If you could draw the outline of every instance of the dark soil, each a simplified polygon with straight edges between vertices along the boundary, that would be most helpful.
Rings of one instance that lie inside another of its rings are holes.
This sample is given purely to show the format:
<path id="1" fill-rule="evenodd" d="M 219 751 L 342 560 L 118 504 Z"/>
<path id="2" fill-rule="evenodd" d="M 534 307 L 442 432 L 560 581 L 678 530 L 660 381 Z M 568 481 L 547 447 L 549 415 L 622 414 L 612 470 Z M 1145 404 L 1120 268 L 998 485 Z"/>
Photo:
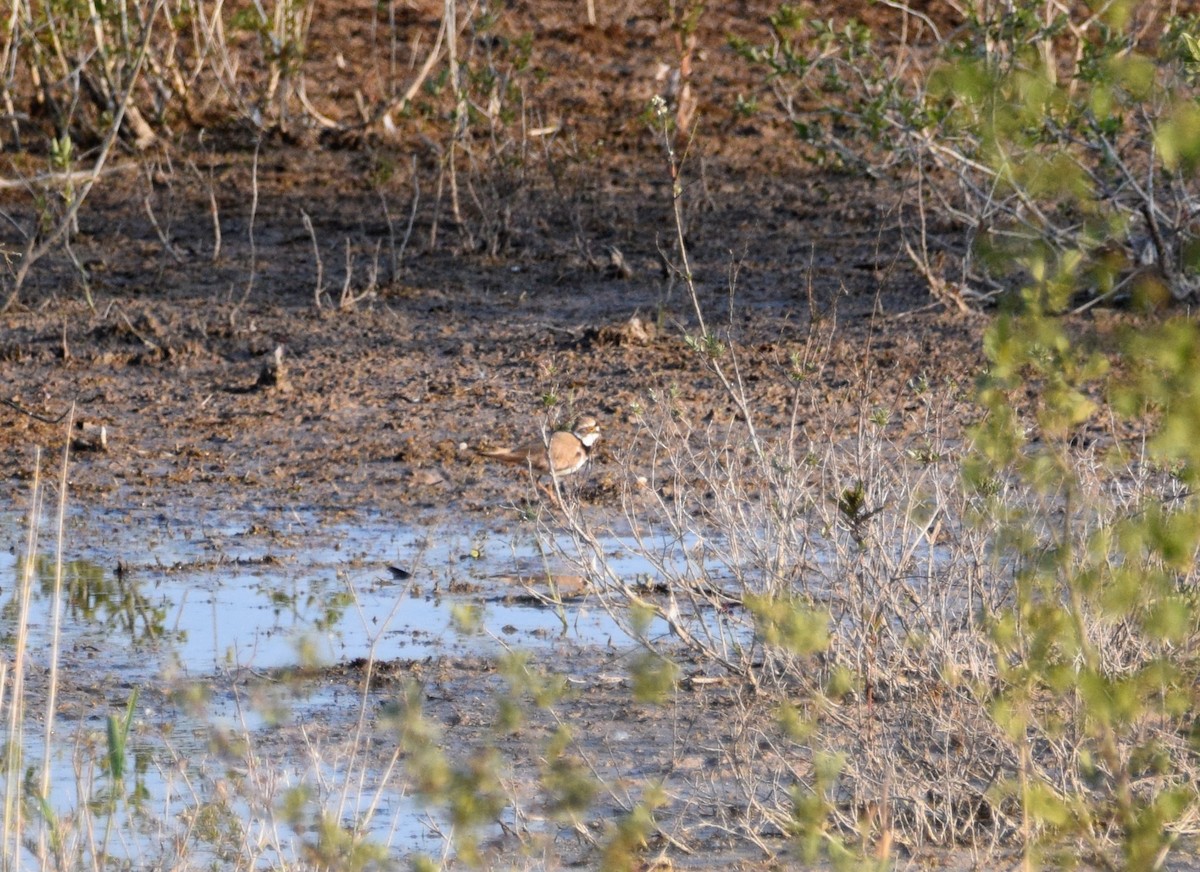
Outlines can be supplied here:
<path id="1" fill-rule="evenodd" d="M 664 394 L 698 425 L 729 421 L 734 407 L 683 335 L 698 331 L 685 290 L 665 279 L 657 246 L 670 246 L 667 192 L 631 173 L 587 222 L 604 228 L 594 246 L 617 245 L 635 272 L 626 280 L 589 267 L 568 238 L 533 232 L 520 251 L 504 258 L 417 249 L 405 261 L 399 276 L 347 311 L 315 307 L 313 249 L 300 224 L 300 210 L 313 214 L 331 285 L 341 285 L 341 238 L 361 248 L 380 239 L 386 228 L 353 226 L 351 215 L 372 213 L 376 192 L 354 191 L 358 154 L 324 154 L 319 168 L 305 153 L 279 151 L 274 172 L 261 169 L 253 288 L 246 240 L 228 228 L 215 266 L 202 191 L 172 191 L 174 245 L 195 252 L 179 263 L 164 253 L 137 211 L 122 210 L 141 193 L 118 177 L 93 200 L 75 250 L 89 266 L 95 311 L 88 309 L 75 282 L 26 290 L 26 304 L 2 316 L 5 398 L 40 417 L 56 418 L 74 404 L 76 418 L 107 427 L 108 451 L 77 454 L 72 476 L 76 497 L 101 505 L 160 500 L 356 508 L 488 512 L 523 490 L 521 477 L 485 466 L 465 447 L 537 437 L 544 423 L 595 412 L 604 434 L 589 480 L 602 493 L 635 440 L 637 413 Z M 883 192 L 856 180 L 803 175 L 761 183 L 747 171 L 713 162 L 707 167 L 710 205 L 691 214 L 688 240 L 707 321 L 735 343 L 738 365 L 766 430 L 788 423 L 793 402 L 853 426 L 860 407 L 905 408 L 912 378 L 967 386 L 979 362 L 980 320 L 931 308 L 920 284 L 897 258 Z M 0 469 L 11 480 L 30 474 L 30 445 L 61 446 L 64 428 L 9 408 Z M 266 357 L 281 345 L 286 377 L 280 385 L 258 384 Z M 217 181 L 227 191 L 247 185 L 244 154 Z M 793 360 L 811 365 L 797 396 Z M 566 217 L 549 216 L 549 227 L 563 228 Z M 630 329 L 636 316 L 648 329 Z"/>
<path id="2" fill-rule="evenodd" d="M 74 405 L 76 419 L 106 426 L 108 451 L 77 454 L 72 476 L 76 499 L 103 506 L 131 501 L 487 512 L 525 492 L 521 476 L 484 466 L 467 447 L 530 438 L 578 413 L 597 413 L 605 433 L 584 496 L 601 504 L 616 485 L 617 459 L 638 463 L 637 414 L 663 395 L 698 424 L 728 422 L 734 408 L 683 336 L 699 332 L 691 301 L 665 259 L 677 260 L 667 160 L 639 114 L 658 87 L 656 64 L 672 55 L 672 32 L 656 15 L 609 11 L 595 30 L 580 22 L 579 2 L 513 8 L 505 32 L 533 34 L 532 65 L 554 73 L 539 80 L 536 96 L 564 128 L 514 169 L 477 141 L 459 174 L 463 221 L 454 223 L 434 147 L 418 122 L 410 139 L 368 136 L 348 150 L 317 139 L 267 137 L 257 150 L 247 132 L 225 126 L 204 137 L 186 133 L 150 157 L 119 156 L 85 206 L 71 248 L 84 273 L 62 251 L 42 262 L 2 320 L 0 355 L 7 401 L 52 419 Z M 893 185 L 812 169 L 769 109 L 742 120 L 730 110 L 738 94 L 762 92 L 761 79 L 724 44 L 725 34 L 764 40 L 767 5 L 736 4 L 704 15 L 696 83 L 700 124 L 683 166 L 682 197 L 689 255 L 709 328 L 736 344 L 738 365 L 765 431 L 788 422 L 793 405 L 854 427 L 861 407 L 904 410 L 911 378 L 967 386 L 978 364 L 982 319 L 941 310 L 904 259 Z M 12 480 L 30 474 L 30 445 L 60 446 L 64 429 L 10 408 L 0 439 L 0 474 Z M 264 358 L 282 345 L 286 378 L 281 385 L 258 384 Z M 27 196 L 9 190 L 0 206 L 19 217 L 32 208 Z M 314 24 L 314 69 L 335 39 Z M 350 4 L 342 24 L 356 40 L 368 24 Z M 341 309 L 342 286 L 368 297 Z M 415 190 L 419 190 L 412 234 L 401 253 Z M 805 365 L 804 383 L 789 378 L 796 361 Z M 357 79 L 369 90 L 376 73 L 364 68 Z M 347 73 L 331 63 L 330 82 Z"/>
<path id="3" fill-rule="evenodd" d="M 687 337 L 700 329 L 686 287 L 664 264 L 678 261 L 667 160 L 639 115 L 660 86 L 656 66 L 671 59 L 672 33 L 656 14 L 603 8 L 597 29 L 585 26 L 580 0 L 513 5 L 503 23 L 514 32 L 533 32 L 533 64 L 549 74 L 529 96 L 557 135 L 513 144 L 521 158 L 499 160 L 483 139 L 475 141 L 459 172 L 463 219 L 455 222 L 439 161 L 444 145 L 418 124 L 391 140 L 370 132 L 347 142 L 298 127 L 287 136 L 257 137 L 235 126 L 188 131 L 150 156 L 120 155 L 88 201 L 70 245 L 87 281 L 63 250 L 44 260 L 0 321 L 0 372 L 3 382 L 0 475 L 18 502 L 34 466 L 33 445 L 56 457 L 67 435 L 62 415 L 106 428 L 106 449 L 82 437 L 70 467 L 71 504 L 84 512 L 156 505 L 169 512 L 298 508 L 377 513 L 414 522 L 510 516 L 512 503 L 537 497 L 522 471 L 482 463 L 472 447 L 528 439 L 583 412 L 597 415 L 604 433 L 593 463 L 571 485 L 588 506 L 617 510 L 624 485 L 654 463 L 645 423 L 675 413 L 700 428 L 728 426 L 738 412 Z M 700 125 L 682 168 L 686 241 L 705 319 L 734 350 L 724 357 L 751 393 L 757 427 L 769 436 L 785 433 L 798 409 L 801 440 L 853 435 L 867 409 L 889 410 L 888 434 L 901 442 L 919 421 L 910 381 L 925 377 L 945 402 L 951 432 L 975 414 L 961 398 L 978 370 L 984 316 L 947 311 L 935 304 L 902 253 L 897 191 L 891 183 L 811 168 L 787 128 L 773 118 L 762 80 L 724 44 L 727 33 L 765 40 L 768 3 L 713 4 L 703 19 L 697 77 Z M 673 706 L 634 706 L 627 686 L 602 679 L 626 672 L 617 654 L 564 650 L 557 668 L 580 679 L 571 716 L 595 760 L 647 759 L 642 777 L 664 777 L 672 790 L 716 765 L 710 751 L 674 754 L 671 737 L 708 736 L 707 748 L 749 741 L 733 688 L 685 685 Z M 726 832 L 763 823 L 737 819 L 738 809 L 696 809 L 676 795 L 673 810 L 692 816 L 678 847 L 660 839 L 678 869 L 756 863 L 764 856 Z M 431 713 L 464 748 L 487 737 L 482 721 L 468 730 L 460 719 L 491 693 L 493 664 L 447 662 L 423 666 Z M 333 62 L 334 22 L 364 40 L 368 14 L 349 2 L 314 25 L 312 64 L 326 63 L 331 84 L 350 75 Z M 731 110 L 738 94 L 763 94 L 763 112 L 744 119 Z M 595 862 L 596 853 L 583 841 L 555 852 L 561 863 Z M 30 215 L 30 197 L 5 189 L 0 208 L 15 216 Z M 426 30 L 437 18 L 431 4 L 412 4 L 403 13 Z M 538 722 L 525 736 L 532 759 L 551 725 Z M 338 667 L 321 680 L 355 687 L 354 668 Z M 373 67 L 354 78 L 368 96 L 382 81 Z M 282 370 L 263 376 L 275 348 L 282 347 Z M 0 242 L 11 252 L 21 245 L 4 222 Z M 400 253 L 417 188 L 413 233 Z M 363 299 L 339 307 L 343 286 Z"/>

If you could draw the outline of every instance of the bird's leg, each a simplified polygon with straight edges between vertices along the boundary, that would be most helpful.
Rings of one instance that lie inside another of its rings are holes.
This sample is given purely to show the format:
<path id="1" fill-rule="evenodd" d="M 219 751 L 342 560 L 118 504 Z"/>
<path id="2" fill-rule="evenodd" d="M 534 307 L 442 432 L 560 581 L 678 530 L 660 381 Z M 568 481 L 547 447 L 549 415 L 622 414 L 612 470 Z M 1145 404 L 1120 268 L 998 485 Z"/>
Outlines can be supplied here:
<path id="1" fill-rule="evenodd" d="M 557 481 L 551 475 L 551 485 L 539 483 L 539 487 L 543 489 L 555 507 L 561 511 L 563 507 L 558 491 Z"/>

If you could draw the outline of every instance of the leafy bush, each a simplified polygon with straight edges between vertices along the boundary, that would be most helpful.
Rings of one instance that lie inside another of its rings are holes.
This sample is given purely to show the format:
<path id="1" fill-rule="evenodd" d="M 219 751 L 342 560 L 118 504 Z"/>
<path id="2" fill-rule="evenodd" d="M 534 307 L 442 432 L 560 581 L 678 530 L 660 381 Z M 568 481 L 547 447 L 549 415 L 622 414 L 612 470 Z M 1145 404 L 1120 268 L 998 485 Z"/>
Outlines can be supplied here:
<path id="1" fill-rule="evenodd" d="M 1199 250 L 1193 216 L 1200 203 L 1193 173 L 1199 156 L 1200 105 L 1195 88 L 1200 59 L 1195 17 L 1173 17 L 1174 6 L 1156 2 L 1067 7 L 1023 0 L 1014 4 L 971 5 L 952 29 L 906 7 L 887 27 L 902 36 L 891 41 L 857 21 L 821 21 L 788 4 L 771 17 L 773 39 L 767 46 L 735 41 L 735 49 L 762 70 L 798 135 L 814 147 L 814 159 L 902 177 L 906 183 L 905 249 L 936 295 L 958 304 L 1022 286 L 1035 262 L 1080 262 L 1085 280 L 1069 289 L 1095 300 L 1132 299 L 1146 306 L 1191 296 L 1200 288 Z M 1065 309 L 1072 299 L 1054 299 L 1046 309 Z"/>

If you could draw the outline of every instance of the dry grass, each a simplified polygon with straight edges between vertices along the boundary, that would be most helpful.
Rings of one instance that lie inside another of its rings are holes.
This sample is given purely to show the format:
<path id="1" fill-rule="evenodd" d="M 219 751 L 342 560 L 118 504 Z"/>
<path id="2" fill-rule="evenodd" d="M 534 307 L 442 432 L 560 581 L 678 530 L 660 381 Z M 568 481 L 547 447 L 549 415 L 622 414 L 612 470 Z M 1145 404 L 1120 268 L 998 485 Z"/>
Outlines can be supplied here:
<path id="1" fill-rule="evenodd" d="M 721 722 L 680 732 L 668 765 L 686 773 L 667 790 L 629 774 L 628 760 L 601 760 L 564 732 L 539 749 L 542 773 L 518 787 L 486 745 L 464 759 L 450 759 L 416 689 L 393 699 L 384 719 L 372 721 L 371 655 L 348 733 L 304 731 L 307 760 L 293 770 L 279 766 L 248 717 L 227 731 L 204 726 L 204 749 L 194 756 L 163 735 L 157 759 L 170 798 L 161 811 L 142 807 L 125 770 L 131 715 L 110 716 L 104 737 L 80 729 L 74 763 L 79 801 L 68 816 L 49 808 L 59 666 L 57 629 L 49 658 L 45 712 L 30 709 L 28 615 L 44 494 L 36 472 L 10 652 L 0 659 L 0 714 L 5 724 L 3 867 L 98 868 L 117 855 L 124 831 L 150 832 L 161 849 L 131 848 L 166 866 L 220 862 L 232 867 L 369 868 L 385 864 L 386 846 L 370 834 L 391 797 L 415 795 L 445 823 L 446 843 L 474 859 L 479 833 L 507 807 L 528 822 L 539 790 L 569 793 L 588 781 L 599 799 L 555 820 L 597 853 L 631 865 L 652 833 L 679 851 L 714 830 L 773 854 L 787 835 L 808 854 L 885 862 L 935 846 L 967 846 L 982 859 L 1015 847 L 1034 866 L 1042 849 L 1075 851 L 1101 866 L 1153 866 L 1133 843 L 1150 831 L 1156 859 L 1195 831 L 1196 542 L 1166 535 L 1191 512 L 1189 491 L 1148 445 L 1105 431 L 1098 450 L 1067 440 L 1034 449 L 990 480 L 964 484 L 962 463 L 982 447 L 948 425 L 963 386 L 917 384 L 889 410 L 869 404 L 870 384 L 853 385 L 836 404 L 810 380 L 828 339 L 815 331 L 805 355 L 779 365 L 775 381 L 793 398 L 788 428 L 765 426 L 766 386 L 743 382 L 736 334 L 711 322 L 701 307 L 687 250 L 682 178 L 690 112 L 682 97 L 674 112 L 660 100 L 647 117 L 663 145 L 676 227 L 669 269 L 693 302 L 692 348 L 724 391 L 732 414 L 695 420 L 667 394 L 645 397 L 634 456 L 652 455 L 650 468 L 625 465 L 620 519 L 598 518 L 566 496 L 560 515 L 542 515 L 545 549 L 576 565 L 614 621 L 641 647 L 628 664 L 637 698 L 666 700 L 680 686 L 722 689 L 698 699 L 722 706 Z M 0 92 L 13 145 L 38 137 L 46 165 L 22 170 L 31 209 L 8 219 L 23 239 L 13 252 L 5 306 L 16 304 L 30 268 L 56 245 L 69 252 L 79 210 L 121 139 L 145 150 L 178 118 L 247 123 L 257 141 L 307 125 L 341 138 L 394 129 L 401 113 L 419 108 L 438 135 L 429 247 L 452 225 L 463 249 L 502 254 L 528 187 L 522 170 L 552 129 L 526 101 L 522 46 L 485 37 L 488 25 L 448 0 L 424 41 L 405 42 L 392 18 L 369 64 L 378 81 L 370 97 L 357 90 L 339 112 L 310 92 L 306 66 L 316 5 L 277 2 L 227 19 L 220 4 L 161 1 L 133 16 L 77 10 L 60 19 L 28 0 L 17 0 L 0 34 Z M 905 127 L 921 184 L 907 252 L 937 285 L 927 226 L 931 211 L 969 224 L 1002 223 L 1066 248 L 1076 243 L 1074 219 L 1030 225 L 1028 197 L 993 197 L 994 174 L 971 160 L 978 144 L 951 152 Z M 1172 273 L 1174 252 L 1187 240 L 1194 197 L 1186 184 L 1167 185 L 1171 218 L 1155 219 L 1154 197 L 1132 182 L 1144 168 L 1133 158 L 1115 160 L 1123 219 L 1147 211 L 1147 236 L 1172 294 L 1188 290 L 1190 278 Z M 313 304 L 350 308 L 377 287 L 381 247 L 369 251 L 358 289 L 351 241 L 334 240 L 345 262 L 340 296 L 328 294 L 320 239 L 304 214 L 317 268 Z M 510 662 L 510 704 L 536 704 L 553 728 L 565 728 L 551 674 Z M 653 575 L 629 579 L 610 560 L 613 538 L 645 559 Z M 387 210 L 392 273 L 404 256 L 421 196 L 417 188 L 402 237 Z M 53 615 L 60 615 L 66 458 L 59 494 Z M 958 182 L 970 209 L 935 200 L 946 177 Z M 995 284 L 962 254 L 960 300 L 969 283 Z M 679 17 L 679 67 L 690 67 L 696 45 Z M 413 104 L 445 60 L 446 80 L 423 108 Z M 251 265 L 242 299 L 254 289 L 256 182 L 250 216 Z M 44 738 L 41 764 L 28 761 L 34 724 Z M 54 120 L 43 128 L 17 106 L 37 105 Z M 246 703 L 257 712 L 280 704 L 269 696 Z M 685 766 L 701 747 L 716 763 Z M 598 834 L 583 823 L 588 813 L 608 823 Z M 1058 65 L 1054 41 L 1040 46 L 1050 65 Z M 515 835 L 522 848 L 538 841 L 525 830 Z M 699 824 L 696 806 L 717 810 Z M 1156 633 L 1155 619 L 1181 625 Z"/>

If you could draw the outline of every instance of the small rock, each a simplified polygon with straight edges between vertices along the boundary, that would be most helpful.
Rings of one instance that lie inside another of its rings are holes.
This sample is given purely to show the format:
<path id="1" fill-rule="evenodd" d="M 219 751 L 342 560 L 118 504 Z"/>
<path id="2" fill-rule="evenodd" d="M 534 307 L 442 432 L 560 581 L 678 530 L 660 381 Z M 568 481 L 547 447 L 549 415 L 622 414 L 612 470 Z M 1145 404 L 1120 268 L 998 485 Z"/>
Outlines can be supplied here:
<path id="1" fill-rule="evenodd" d="M 283 357 L 283 349 L 281 345 L 276 347 L 264 362 L 255 385 L 255 389 L 275 389 L 282 393 L 290 392 L 291 387 Z"/>
<path id="2" fill-rule="evenodd" d="M 628 280 L 633 277 L 633 271 L 621 251 L 617 247 L 613 246 L 609 250 L 609 263 L 606 269 L 606 275 L 611 278 L 616 278 Z"/>
<path id="3" fill-rule="evenodd" d="M 435 470 L 425 469 L 421 469 L 413 472 L 411 482 L 415 486 L 435 486 L 445 482 L 445 477 Z"/>
<path id="4" fill-rule="evenodd" d="M 72 449 L 78 452 L 84 452 L 88 451 L 99 452 L 107 451 L 107 433 L 104 425 L 82 420 L 77 420 L 74 426 L 74 434 L 71 444 Z"/>

